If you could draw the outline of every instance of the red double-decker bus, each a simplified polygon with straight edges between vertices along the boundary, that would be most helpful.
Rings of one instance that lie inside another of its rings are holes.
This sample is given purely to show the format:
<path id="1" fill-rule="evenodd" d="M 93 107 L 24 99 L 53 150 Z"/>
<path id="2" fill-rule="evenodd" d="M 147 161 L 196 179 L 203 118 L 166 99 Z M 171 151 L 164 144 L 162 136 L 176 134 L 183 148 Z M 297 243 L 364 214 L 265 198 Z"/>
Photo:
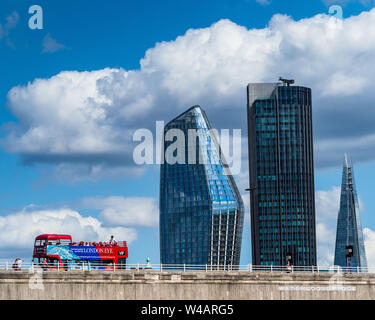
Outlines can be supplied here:
<path id="1" fill-rule="evenodd" d="M 50 268 L 59 269 L 72 270 L 111 269 L 115 268 L 122 269 L 126 269 L 126 260 L 128 256 L 128 249 L 126 241 L 118 241 L 112 240 L 108 242 L 73 242 L 71 235 L 47 234 L 36 236 L 35 240 L 33 256 L 33 263 Z M 47 263 L 44 262 L 45 258 Z"/>

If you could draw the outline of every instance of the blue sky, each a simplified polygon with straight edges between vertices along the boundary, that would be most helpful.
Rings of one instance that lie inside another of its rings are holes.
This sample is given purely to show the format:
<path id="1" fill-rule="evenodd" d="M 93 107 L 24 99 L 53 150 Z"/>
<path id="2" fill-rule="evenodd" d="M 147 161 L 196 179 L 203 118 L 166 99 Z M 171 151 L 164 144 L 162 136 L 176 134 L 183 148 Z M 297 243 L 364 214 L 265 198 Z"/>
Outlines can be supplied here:
<path id="1" fill-rule="evenodd" d="M 314 100 L 314 131 L 316 139 L 316 189 L 319 196 L 317 207 L 320 263 L 331 263 L 338 203 L 337 187 L 340 183 L 344 151 L 353 155 L 357 187 L 362 203 L 362 224 L 366 229 L 366 251 L 371 254 L 375 227 L 373 189 L 375 152 L 372 123 L 375 113 L 367 113 L 372 107 L 370 78 L 362 77 L 364 69 L 371 75 L 375 47 L 362 40 L 374 14 L 372 1 L 283 1 L 228 0 L 182 1 L 89 1 L 85 0 L 27 1 L 3 0 L 0 5 L 0 117 L 1 121 L 0 182 L 0 259 L 13 258 L 15 252 L 30 259 L 32 240 L 36 233 L 60 232 L 71 233 L 76 237 L 109 237 L 110 232 L 129 237 L 130 245 L 129 263 L 144 262 L 149 255 L 152 263 L 159 263 L 158 229 L 156 220 L 159 183 L 159 170 L 157 166 L 135 167 L 128 158 L 133 146 L 129 141 L 135 128 L 153 128 L 155 119 L 167 121 L 192 105 L 199 104 L 205 109 L 214 127 L 246 129 L 245 87 L 247 82 L 276 81 L 280 75 L 295 77 L 297 83 L 312 87 Z M 37 3 L 43 8 L 44 30 L 31 30 L 28 26 L 28 7 Z M 248 222 L 245 226 L 241 264 L 250 263 L 250 231 Z M 328 11 L 331 4 L 340 4 L 343 9 L 344 23 L 329 21 Z M 241 191 L 247 186 L 247 173 L 246 150 L 243 150 L 242 174 L 236 177 Z M 348 91 L 345 74 L 351 77 L 360 85 Z M 122 216 L 124 223 L 118 225 L 110 214 Z M 73 71 L 58 78 L 52 78 L 63 71 Z M 329 28 L 330 38 L 318 28 Z M 213 39 L 209 44 L 200 40 L 207 36 Z M 71 86 L 78 89 L 69 97 Z M 99 115 L 106 108 L 104 121 Z M 133 218 L 136 211 L 141 218 Z M 207 88 L 205 93 L 199 87 Z M 102 96 L 96 96 L 98 89 Z"/>

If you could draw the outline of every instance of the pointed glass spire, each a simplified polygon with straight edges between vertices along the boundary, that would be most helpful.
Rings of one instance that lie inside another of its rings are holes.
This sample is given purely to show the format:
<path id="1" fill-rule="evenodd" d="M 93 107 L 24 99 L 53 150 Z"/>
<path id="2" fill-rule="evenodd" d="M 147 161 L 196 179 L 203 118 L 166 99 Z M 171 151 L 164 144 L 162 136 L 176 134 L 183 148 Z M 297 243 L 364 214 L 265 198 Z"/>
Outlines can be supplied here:
<path id="1" fill-rule="evenodd" d="M 358 198 L 355 184 L 352 161 L 349 158 L 347 154 L 345 154 L 342 178 L 342 182 L 340 204 L 340 208 L 338 216 L 335 253 L 334 265 L 354 267 L 367 267 L 366 257 L 360 215 Z M 347 258 L 346 249 L 352 247 L 353 249 L 353 255 L 348 257 Z"/>

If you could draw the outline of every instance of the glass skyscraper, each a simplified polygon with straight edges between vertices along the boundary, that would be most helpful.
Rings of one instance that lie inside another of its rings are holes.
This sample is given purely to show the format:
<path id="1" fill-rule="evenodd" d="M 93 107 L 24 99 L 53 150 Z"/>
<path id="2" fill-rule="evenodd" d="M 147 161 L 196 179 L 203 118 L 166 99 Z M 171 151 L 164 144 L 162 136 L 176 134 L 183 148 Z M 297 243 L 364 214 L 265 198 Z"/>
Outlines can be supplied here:
<path id="1" fill-rule="evenodd" d="M 302 266 L 309 266 L 316 265 L 316 243 L 314 175 L 312 117 L 311 89 L 299 86 L 290 86 L 290 83 L 255 83 L 248 85 L 248 131 L 251 214 L 252 254 L 252 264 L 257 265 L 285 265 L 289 260 L 293 265 Z"/>
<path id="2" fill-rule="evenodd" d="M 334 264 L 343 267 L 347 266 L 352 267 L 367 267 L 367 263 L 360 216 L 359 205 L 354 178 L 353 166 L 346 155 L 345 156 L 342 177 L 342 182 L 340 204 L 340 209 L 338 215 L 336 240 Z M 353 255 L 348 257 L 346 255 L 346 251 L 347 247 L 352 247 L 353 251 Z"/>
<path id="3" fill-rule="evenodd" d="M 224 159 L 220 154 L 220 149 L 216 137 L 211 131 L 211 126 L 204 111 L 198 106 L 194 106 L 171 121 L 164 127 L 164 138 L 168 131 L 177 129 L 184 133 L 184 159 L 188 162 L 189 157 L 195 159 L 196 163 L 168 163 L 168 159 L 161 165 L 160 184 L 160 235 L 161 263 L 166 264 L 182 264 L 226 266 L 240 265 L 240 258 L 244 213 L 242 199 L 232 176 Z M 165 141 L 163 149 L 166 155 L 168 149 L 176 141 Z M 195 141 L 195 146 L 188 142 L 192 132 L 196 132 Z"/>

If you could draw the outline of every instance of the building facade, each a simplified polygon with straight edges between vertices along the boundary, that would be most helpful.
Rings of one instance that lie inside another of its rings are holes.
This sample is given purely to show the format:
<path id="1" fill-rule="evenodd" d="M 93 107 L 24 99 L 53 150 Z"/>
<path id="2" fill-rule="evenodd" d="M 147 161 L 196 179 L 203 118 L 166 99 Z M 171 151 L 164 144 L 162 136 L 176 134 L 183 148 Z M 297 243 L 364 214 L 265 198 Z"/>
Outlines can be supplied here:
<path id="1" fill-rule="evenodd" d="M 354 177 L 353 166 L 346 155 L 345 156 L 342 177 L 342 181 L 340 203 L 340 209 L 338 215 L 336 240 L 335 251 L 334 265 L 354 267 L 367 267 L 367 263 L 361 223 L 358 199 Z M 346 254 L 346 250 L 349 246 L 352 248 L 352 256 Z"/>
<path id="2" fill-rule="evenodd" d="M 228 266 L 239 265 L 240 259 L 244 212 L 243 203 L 234 180 L 229 171 L 224 158 L 220 154 L 220 148 L 204 110 L 198 106 L 194 106 L 168 123 L 164 129 L 164 136 L 166 140 L 169 132 L 174 134 L 183 133 L 184 138 L 180 144 L 185 146 L 184 153 L 179 155 L 179 160 L 186 160 L 185 163 L 172 163 L 168 151 L 176 141 L 169 141 L 165 141 L 163 148 L 165 156 L 165 162 L 161 165 L 160 180 L 160 245 L 161 263 L 166 264 L 179 264 Z"/>
<path id="3" fill-rule="evenodd" d="M 249 168 L 250 182 L 251 218 L 252 250 L 252 264 L 257 265 L 285 265 L 289 260 L 293 265 L 304 266 L 316 265 L 316 239 L 313 143 L 311 89 L 299 86 L 291 86 L 285 83 L 255 83 L 248 85 L 247 91 L 248 103 L 247 109 L 248 115 Z"/>

